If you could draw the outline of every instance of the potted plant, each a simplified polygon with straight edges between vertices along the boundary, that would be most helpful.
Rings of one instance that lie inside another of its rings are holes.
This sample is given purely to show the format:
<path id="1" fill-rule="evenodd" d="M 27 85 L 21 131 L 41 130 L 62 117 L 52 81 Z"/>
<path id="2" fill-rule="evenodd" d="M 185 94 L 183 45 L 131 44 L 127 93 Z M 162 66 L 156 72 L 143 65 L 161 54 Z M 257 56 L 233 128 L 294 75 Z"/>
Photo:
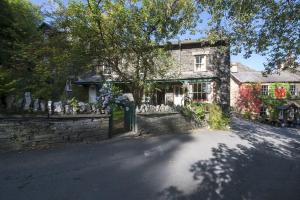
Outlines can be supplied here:
<path id="1" fill-rule="evenodd" d="M 73 114 L 77 114 L 79 110 L 79 104 L 78 100 L 74 97 L 70 100 L 70 104 L 72 108 Z"/>

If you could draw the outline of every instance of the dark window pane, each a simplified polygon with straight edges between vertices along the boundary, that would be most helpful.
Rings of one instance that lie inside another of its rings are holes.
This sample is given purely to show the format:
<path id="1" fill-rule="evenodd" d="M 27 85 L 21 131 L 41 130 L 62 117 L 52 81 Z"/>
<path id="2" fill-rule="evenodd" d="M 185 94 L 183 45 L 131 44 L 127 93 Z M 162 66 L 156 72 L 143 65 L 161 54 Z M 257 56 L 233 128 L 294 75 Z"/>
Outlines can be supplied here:
<path id="1" fill-rule="evenodd" d="M 194 93 L 197 92 L 197 84 L 193 84 L 193 91 Z"/>
<path id="2" fill-rule="evenodd" d="M 206 100 L 207 98 L 207 94 L 206 93 L 202 93 L 202 100 Z"/>
<path id="3" fill-rule="evenodd" d="M 193 100 L 197 100 L 197 93 L 193 93 Z"/>
<path id="4" fill-rule="evenodd" d="M 207 90 L 207 84 L 206 83 L 202 83 L 202 92 L 206 92 Z"/>

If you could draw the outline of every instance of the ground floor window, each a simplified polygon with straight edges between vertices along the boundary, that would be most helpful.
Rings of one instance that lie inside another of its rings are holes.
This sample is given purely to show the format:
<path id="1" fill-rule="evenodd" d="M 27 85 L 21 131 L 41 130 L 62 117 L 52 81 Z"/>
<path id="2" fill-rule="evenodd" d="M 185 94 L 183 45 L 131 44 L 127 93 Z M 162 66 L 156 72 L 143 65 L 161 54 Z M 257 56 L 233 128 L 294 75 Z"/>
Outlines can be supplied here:
<path id="1" fill-rule="evenodd" d="M 267 108 L 264 106 L 262 106 L 260 110 L 260 116 L 265 117 L 267 116 Z"/>
<path id="2" fill-rule="evenodd" d="M 208 97 L 208 87 L 209 83 L 203 82 L 199 83 L 196 83 L 192 84 L 192 90 L 191 94 L 193 101 L 206 101 Z"/>
<path id="3" fill-rule="evenodd" d="M 268 95 L 269 93 L 268 88 L 269 90 L 268 85 L 262 85 L 261 88 L 261 94 L 264 95 Z"/>
<path id="4" fill-rule="evenodd" d="M 279 111 L 279 116 L 277 117 L 281 120 L 285 119 L 284 118 L 284 111 L 282 109 Z"/>

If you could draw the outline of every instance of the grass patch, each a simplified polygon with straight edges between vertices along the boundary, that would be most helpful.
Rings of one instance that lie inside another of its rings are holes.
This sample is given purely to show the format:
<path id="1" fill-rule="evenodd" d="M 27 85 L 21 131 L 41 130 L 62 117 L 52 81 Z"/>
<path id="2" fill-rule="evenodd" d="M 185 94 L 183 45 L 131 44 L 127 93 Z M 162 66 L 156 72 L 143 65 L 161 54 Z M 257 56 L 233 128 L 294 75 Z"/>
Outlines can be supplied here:
<path id="1" fill-rule="evenodd" d="M 117 108 L 119 109 L 115 109 L 113 112 L 113 120 L 116 121 L 120 121 L 124 120 L 124 110 L 121 108 Z"/>

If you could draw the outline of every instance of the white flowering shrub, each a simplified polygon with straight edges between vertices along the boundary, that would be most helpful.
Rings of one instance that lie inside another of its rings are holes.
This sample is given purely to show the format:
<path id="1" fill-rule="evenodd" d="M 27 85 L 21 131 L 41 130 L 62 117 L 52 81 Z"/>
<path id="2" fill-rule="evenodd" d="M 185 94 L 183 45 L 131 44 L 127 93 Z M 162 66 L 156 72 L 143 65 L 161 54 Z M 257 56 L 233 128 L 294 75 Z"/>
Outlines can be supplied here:
<path id="1" fill-rule="evenodd" d="M 114 94 L 111 87 L 110 87 L 106 84 L 104 84 L 100 90 L 99 89 L 100 95 L 97 99 L 102 108 L 104 109 L 109 113 L 111 113 L 113 108 L 117 105 L 120 106 L 126 106 L 129 102 L 127 98 L 128 97 L 123 96 L 118 90 L 118 92 Z"/>

